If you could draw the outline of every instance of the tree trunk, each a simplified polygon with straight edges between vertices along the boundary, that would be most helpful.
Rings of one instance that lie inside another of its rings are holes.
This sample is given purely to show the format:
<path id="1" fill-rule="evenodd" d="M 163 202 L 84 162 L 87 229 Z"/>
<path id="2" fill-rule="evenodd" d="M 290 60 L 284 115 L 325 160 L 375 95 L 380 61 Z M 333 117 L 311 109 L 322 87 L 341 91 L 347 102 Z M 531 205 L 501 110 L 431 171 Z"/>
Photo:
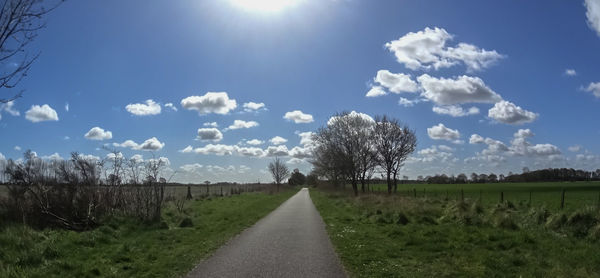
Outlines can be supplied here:
<path id="1" fill-rule="evenodd" d="M 387 174 L 387 182 L 388 194 L 391 194 L 392 190 L 391 175 L 390 171 L 388 171 Z"/>
<path id="2" fill-rule="evenodd" d="M 394 193 L 397 193 L 397 174 L 398 173 L 394 172 L 393 177 L 394 189 Z"/>
<path id="3" fill-rule="evenodd" d="M 357 182 L 356 180 L 352 180 L 352 186 L 354 193 L 355 196 L 358 196 L 358 189 Z"/>
<path id="4" fill-rule="evenodd" d="M 365 193 L 366 191 L 366 183 L 364 179 L 361 179 L 361 185 L 362 193 Z"/>

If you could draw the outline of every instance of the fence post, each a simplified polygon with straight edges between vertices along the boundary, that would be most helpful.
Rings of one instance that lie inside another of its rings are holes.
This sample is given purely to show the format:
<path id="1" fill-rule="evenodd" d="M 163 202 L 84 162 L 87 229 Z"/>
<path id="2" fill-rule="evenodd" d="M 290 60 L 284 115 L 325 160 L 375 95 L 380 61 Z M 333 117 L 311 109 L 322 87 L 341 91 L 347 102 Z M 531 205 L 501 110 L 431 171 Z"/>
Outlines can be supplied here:
<path id="1" fill-rule="evenodd" d="M 530 191 L 529 194 L 529 200 L 528 205 L 531 206 L 532 204 L 532 191 Z"/>
<path id="2" fill-rule="evenodd" d="M 464 202 L 464 189 L 461 188 L 461 202 L 465 203 Z"/>
<path id="3" fill-rule="evenodd" d="M 481 204 L 482 201 L 482 190 L 480 189 L 479 196 L 479 200 Z"/>
<path id="4" fill-rule="evenodd" d="M 561 195 L 561 200 L 560 209 L 563 209 L 564 208 L 565 196 L 565 189 L 563 189 Z"/>
<path id="5" fill-rule="evenodd" d="M 413 188 L 413 194 L 416 199 L 417 194 L 416 193 L 416 188 Z"/>
<path id="6" fill-rule="evenodd" d="M 504 201 L 504 195 L 502 191 L 500 193 L 500 202 L 503 203 Z"/>

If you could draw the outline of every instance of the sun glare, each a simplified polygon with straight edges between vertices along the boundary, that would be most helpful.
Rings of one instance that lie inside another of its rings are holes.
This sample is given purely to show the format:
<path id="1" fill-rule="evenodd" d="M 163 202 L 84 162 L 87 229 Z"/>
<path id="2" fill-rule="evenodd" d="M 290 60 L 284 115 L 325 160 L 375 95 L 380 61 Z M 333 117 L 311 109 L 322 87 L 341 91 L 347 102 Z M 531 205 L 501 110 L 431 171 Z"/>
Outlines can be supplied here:
<path id="1" fill-rule="evenodd" d="M 293 6 L 297 4 L 301 0 L 230 0 L 234 5 L 242 8 L 249 11 L 264 12 L 278 12 Z"/>

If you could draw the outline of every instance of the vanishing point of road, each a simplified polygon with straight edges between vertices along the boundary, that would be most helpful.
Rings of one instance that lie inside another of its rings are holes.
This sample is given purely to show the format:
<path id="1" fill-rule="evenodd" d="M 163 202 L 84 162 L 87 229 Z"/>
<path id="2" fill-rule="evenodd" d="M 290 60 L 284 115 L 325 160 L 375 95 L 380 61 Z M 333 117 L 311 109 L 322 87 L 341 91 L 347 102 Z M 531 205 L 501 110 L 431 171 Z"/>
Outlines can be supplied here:
<path id="1" fill-rule="evenodd" d="M 347 277 L 329 239 L 325 229 L 325 224 L 310 198 L 308 188 L 304 188 L 285 202 L 278 208 L 220 248 L 209 258 L 203 261 L 193 270 L 189 273 L 187 277 Z"/>

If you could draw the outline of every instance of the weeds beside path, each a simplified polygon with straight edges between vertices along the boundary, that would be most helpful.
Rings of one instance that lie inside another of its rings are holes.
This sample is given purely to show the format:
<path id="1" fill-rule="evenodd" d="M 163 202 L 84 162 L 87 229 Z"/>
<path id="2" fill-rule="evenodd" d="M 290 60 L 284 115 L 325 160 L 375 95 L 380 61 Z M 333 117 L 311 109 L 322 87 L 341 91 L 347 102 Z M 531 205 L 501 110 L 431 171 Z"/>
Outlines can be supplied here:
<path id="1" fill-rule="evenodd" d="M 479 207 L 475 201 L 468 200 L 464 203 L 434 199 L 379 195 L 367 195 L 356 198 L 344 193 L 335 193 L 319 190 L 311 190 L 311 197 L 325 222 L 332 242 L 347 270 L 355 277 L 600 277 L 600 242 L 588 235 L 579 238 L 574 232 L 582 227 L 569 226 L 569 221 L 578 221 L 587 217 L 585 211 L 564 216 L 565 221 L 561 227 L 554 227 L 554 214 L 539 214 L 540 208 L 513 207 L 509 204 L 497 206 Z M 593 227 L 588 234 L 594 233 Z"/>
<path id="2" fill-rule="evenodd" d="M 250 226 L 276 208 L 297 191 L 289 189 L 273 195 L 262 193 L 250 193 L 206 200 L 189 201 L 181 212 L 172 202 L 168 204 L 163 213 L 164 222 L 151 226 L 142 224 L 130 219 L 115 219 L 95 230 L 80 233 L 62 230 L 50 230 L 38 231 L 18 225 L 0 227 L 0 277 L 175 277 L 185 274 L 199 261 L 224 243 L 230 238 Z"/>

